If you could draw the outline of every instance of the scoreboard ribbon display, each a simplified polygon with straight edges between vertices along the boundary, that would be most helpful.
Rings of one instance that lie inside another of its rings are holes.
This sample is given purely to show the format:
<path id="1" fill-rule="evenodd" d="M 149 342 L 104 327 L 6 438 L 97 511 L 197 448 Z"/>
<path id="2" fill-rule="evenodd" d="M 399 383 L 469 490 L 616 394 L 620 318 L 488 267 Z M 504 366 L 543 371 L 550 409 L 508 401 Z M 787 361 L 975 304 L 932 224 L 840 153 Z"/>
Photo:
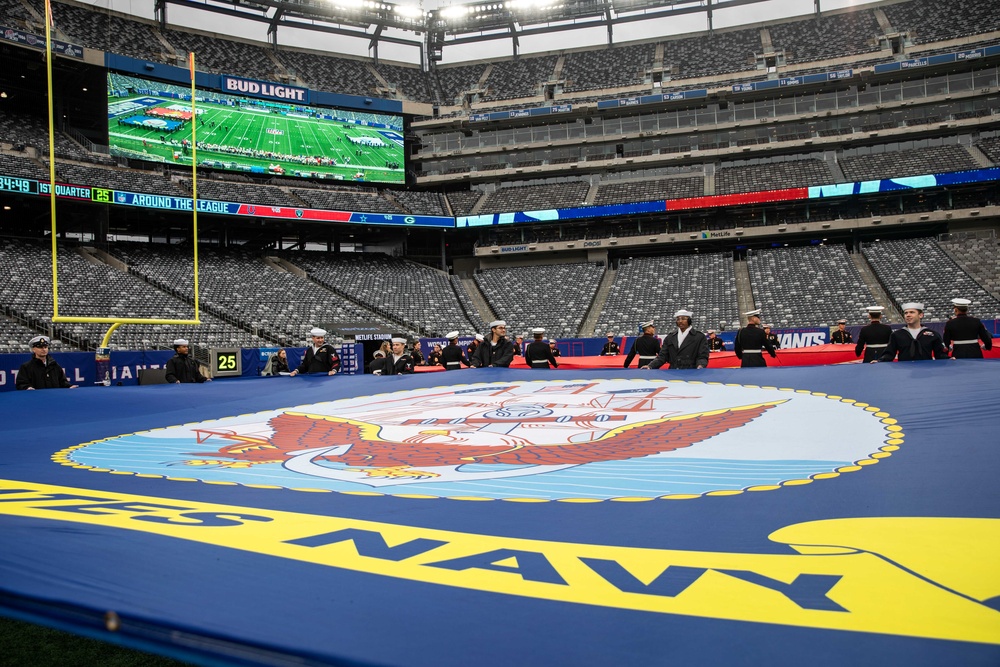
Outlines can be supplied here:
<path id="1" fill-rule="evenodd" d="M 1000 168 L 990 168 L 953 172 L 732 194 L 557 209 L 495 213 L 459 217 L 416 215 L 401 213 L 368 213 L 240 203 L 198 199 L 198 211 L 203 213 L 238 216 L 379 225 L 451 228 L 502 225 L 522 223 L 555 222 L 603 217 L 670 212 L 751 204 L 820 199 L 856 195 L 921 189 L 954 185 L 1000 181 Z M 80 185 L 58 183 L 55 189 L 58 198 L 81 200 L 151 209 L 189 211 L 193 209 L 192 198 L 155 194 L 146 194 Z M 28 195 L 49 195 L 49 182 L 0 174 L 0 191 Z"/>
<path id="2" fill-rule="evenodd" d="M 198 199 L 198 211 L 202 213 L 270 218 L 399 226 L 438 227 L 454 227 L 454 218 L 444 216 L 411 215 L 403 213 L 379 214 L 251 204 Z M 193 211 L 193 202 L 192 198 L 153 194 L 146 194 L 88 186 L 56 183 L 56 196 L 61 199 L 70 199 L 151 209 L 182 211 Z M 0 191 L 28 195 L 49 195 L 50 183 L 33 179 L 0 175 Z"/>

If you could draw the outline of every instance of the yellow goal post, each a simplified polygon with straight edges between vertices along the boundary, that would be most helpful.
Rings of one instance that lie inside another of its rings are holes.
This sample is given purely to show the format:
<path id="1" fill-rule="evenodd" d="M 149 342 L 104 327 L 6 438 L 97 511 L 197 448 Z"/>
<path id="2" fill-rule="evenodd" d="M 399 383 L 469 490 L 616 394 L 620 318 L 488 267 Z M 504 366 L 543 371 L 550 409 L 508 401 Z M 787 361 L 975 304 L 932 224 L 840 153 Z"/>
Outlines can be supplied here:
<path id="1" fill-rule="evenodd" d="M 195 54 L 189 51 L 189 62 L 191 93 L 192 208 L 193 212 L 193 243 L 194 315 L 193 319 L 127 318 L 119 317 L 65 316 L 59 314 L 58 285 L 56 196 L 56 177 L 54 147 L 55 135 L 54 120 L 52 50 L 51 33 L 53 24 L 51 2 L 45 1 L 47 88 L 48 97 L 50 210 L 51 224 L 51 248 L 53 315 L 51 319 L 52 323 L 89 323 L 110 324 L 101 344 L 101 348 L 107 348 L 112 334 L 119 326 L 127 324 L 172 325 L 200 325 L 199 295 L 197 166 L 197 153 L 196 132 L 197 122 L 195 76 Z"/>

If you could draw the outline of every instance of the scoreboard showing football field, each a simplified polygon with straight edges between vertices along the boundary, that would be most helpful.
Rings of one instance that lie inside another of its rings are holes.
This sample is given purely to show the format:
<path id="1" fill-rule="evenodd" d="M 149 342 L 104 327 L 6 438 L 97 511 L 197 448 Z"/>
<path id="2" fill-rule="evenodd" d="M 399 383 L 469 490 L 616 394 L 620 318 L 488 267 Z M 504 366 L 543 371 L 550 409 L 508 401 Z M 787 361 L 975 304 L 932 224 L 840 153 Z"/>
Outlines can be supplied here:
<path id="1" fill-rule="evenodd" d="M 192 167 L 191 123 L 196 123 L 198 166 L 248 173 L 378 183 L 401 183 L 405 182 L 403 120 L 401 116 L 309 106 L 292 102 L 274 101 L 198 89 L 194 113 L 190 100 L 190 88 L 114 72 L 108 72 L 108 112 L 109 144 L 112 155 Z"/>

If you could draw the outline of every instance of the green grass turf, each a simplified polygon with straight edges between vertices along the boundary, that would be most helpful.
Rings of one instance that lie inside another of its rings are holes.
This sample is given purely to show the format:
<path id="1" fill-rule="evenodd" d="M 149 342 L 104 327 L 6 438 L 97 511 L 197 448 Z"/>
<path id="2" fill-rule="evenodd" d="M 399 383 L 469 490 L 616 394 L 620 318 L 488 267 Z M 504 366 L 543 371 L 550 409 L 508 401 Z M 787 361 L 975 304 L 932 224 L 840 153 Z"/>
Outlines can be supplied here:
<path id="1" fill-rule="evenodd" d="M 207 160 L 223 162 L 228 167 L 234 162 L 244 166 L 268 167 L 277 164 L 283 165 L 286 176 L 293 176 L 296 170 L 341 176 L 346 180 L 354 180 L 357 171 L 363 171 L 367 182 L 402 183 L 406 177 L 402 169 L 386 169 L 386 161 L 403 165 L 403 148 L 380 134 L 376 129 L 345 124 L 329 120 L 291 117 L 241 109 L 204 102 L 199 105 L 197 136 L 198 144 L 213 144 L 292 155 L 325 156 L 338 158 L 337 166 L 305 165 L 286 160 L 257 158 L 198 148 L 198 160 L 201 165 Z M 172 134 L 158 129 L 118 125 L 118 118 L 109 118 L 109 137 L 113 155 L 115 147 L 148 155 L 152 159 L 191 167 L 190 152 L 175 160 L 173 156 L 181 147 L 161 143 L 160 136 L 180 142 L 191 137 L 189 122 Z M 379 138 L 387 143 L 386 147 L 359 146 L 348 141 L 347 136 Z M 188 108 L 185 102 L 163 98 L 162 106 L 180 105 Z M 110 98 L 109 103 L 122 102 L 127 98 Z M 146 98 L 151 96 L 137 95 L 126 99 Z M 265 131 L 270 128 L 281 133 L 273 134 Z M 356 155 L 357 150 L 363 151 L 361 156 Z"/>
<path id="2" fill-rule="evenodd" d="M 121 647 L 96 640 L 11 619 L 0 617 L 0 666 L 6 667 L 183 667 L 188 664 L 159 656 Z"/>

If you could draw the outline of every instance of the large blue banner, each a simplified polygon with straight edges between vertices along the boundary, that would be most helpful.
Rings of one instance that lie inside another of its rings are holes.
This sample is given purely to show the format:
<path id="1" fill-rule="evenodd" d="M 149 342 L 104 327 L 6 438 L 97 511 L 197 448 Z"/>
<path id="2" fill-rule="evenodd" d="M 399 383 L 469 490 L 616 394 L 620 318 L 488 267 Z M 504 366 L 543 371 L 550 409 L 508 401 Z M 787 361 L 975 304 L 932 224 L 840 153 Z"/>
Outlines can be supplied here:
<path id="1" fill-rule="evenodd" d="M 208 384 L 6 394 L 0 462 L 0 613 L 206 664 L 337 664 L 424 667 L 538 665 L 860 665 L 997 665 L 1000 658 L 1000 504 L 995 485 L 1000 462 L 993 421 L 1000 384 L 999 362 L 960 360 L 802 368 L 550 372 L 489 369 L 404 376 L 274 380 L 236 379 Z"/>

